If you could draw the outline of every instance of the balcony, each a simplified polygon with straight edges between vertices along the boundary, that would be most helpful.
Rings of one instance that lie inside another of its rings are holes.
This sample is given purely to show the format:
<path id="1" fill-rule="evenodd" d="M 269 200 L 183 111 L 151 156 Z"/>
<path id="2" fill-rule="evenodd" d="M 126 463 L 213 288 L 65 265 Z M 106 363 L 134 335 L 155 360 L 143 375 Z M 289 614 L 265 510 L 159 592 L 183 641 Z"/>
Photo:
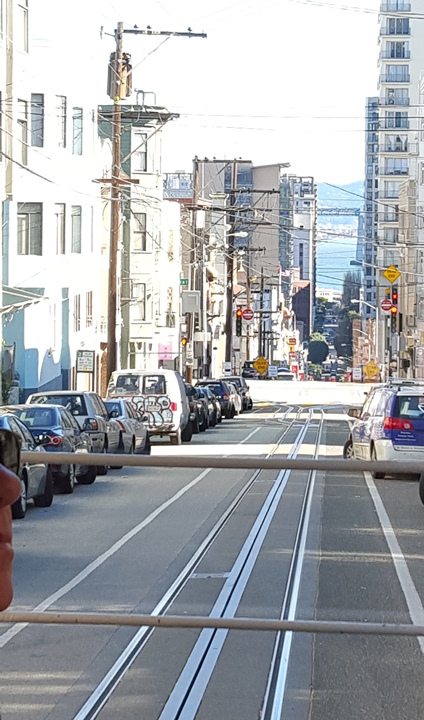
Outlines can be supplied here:
<path id="1" fill-rule="evenodd" d="M 388 153 L 408 153 L 409 145 L 407 141 L 403 142 L 386 145 L 379 145 L 379 153 L 383 154 Z"/>
<path id="2" fill-rule="evenodd" d="M 411 12 L 411 3 L 405 0 L 386 0 L 381 3 L 380 8 L 380 13 L 403 12 Z"/>
<path id="3" fill-rule="evenodd" d="M 379 176 L 408 176 L 409 174 L 409 168 L 397 168 L 389 167 L 385 166 L 387 167 L 380 168 L 380 171 Z"/>
<path id="4" fill-rule="evenodd" d="M 382 50 L 380 54 L 380 59 L 385 60 L 389 60 L 393 61 L 400 60 L 398 61 L 409 60 L 411 57 L 411 52 L 408 50 L 404 50 L 402 55 L 397 55 L 392 52 L 393 51 L 387 50 Z"/>
<path id="5" fill-rule="evenodd" d="M 394 76 L 390 74 L 382 73 L 379 79 L 380 83 L 396 83 L 410 84 L 410 74 L 408 73 L 403 75 L 399 75 Z"/>
<path id="6" fill-rule="evenodd" d="M 381 106 L 385 106 L 396 107 L 396 106 L 403 107 L 408 107 L 410 104 L 410 98 L 394 97 L 389 97 L 385 98 L 382 98 L 380 101 Z"/>

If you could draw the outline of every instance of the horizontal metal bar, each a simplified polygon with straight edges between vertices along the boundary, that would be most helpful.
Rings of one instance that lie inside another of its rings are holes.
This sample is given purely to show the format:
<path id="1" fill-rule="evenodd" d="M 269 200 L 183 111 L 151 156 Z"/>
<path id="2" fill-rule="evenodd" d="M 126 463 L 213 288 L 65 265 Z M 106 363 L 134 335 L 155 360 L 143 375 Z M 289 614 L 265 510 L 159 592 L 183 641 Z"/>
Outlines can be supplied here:
<path id="1" fill-rule="evenodd" d="M 424 463 L 420 461 L 413 461 L 369 462 L 360 460 L 330 459 L 321 460 L 305 459 L 289 459 L 285 457 L 276 457 L 266 458 L 262 456 L 236 457 L 197 456 L 186 455 L 144 456 L 115 454 L 73 453 L 56 453 L 24 452 L 21 460 L 34 463 L 53 464 L 81 464 L 86 465 L 140 467 L 235 469 L 243 469 L 281 470 L 285 469 L 296 470 L 334 471 L 348 473 L 377 471 L 392 475 L 397 474 L 421 474 L 424 470 Z"/>
<path id="2" fill-rule="evenodd" d="M 200 629 L 204 628 L 223 629 L 243 631 L 261 631 L 284 632 L 288 631 L 300 633 L 365 635 L 415 637 L 424 636 L 424 626 L 405 624 L 395 624 L 360 622 L 318 621 L 305 621 L 301 620 L 287 621 L 263 618 L 213 618 L 208 616 L 138 615 L 134 614 L 86 613 L 6 612 L 0 612 L 0 623 L 16 623 L 58 625 L 116 626 L 139 627 L 146 626 L 160 628 Z"/>

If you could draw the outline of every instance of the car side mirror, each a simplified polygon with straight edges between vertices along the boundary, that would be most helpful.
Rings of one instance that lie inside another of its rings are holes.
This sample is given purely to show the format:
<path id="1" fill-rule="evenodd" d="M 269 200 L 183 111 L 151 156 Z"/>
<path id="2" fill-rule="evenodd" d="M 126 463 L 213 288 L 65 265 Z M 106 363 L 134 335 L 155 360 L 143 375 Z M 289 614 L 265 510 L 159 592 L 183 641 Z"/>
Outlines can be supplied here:
<path id="1" fill-rule="evenodd" d="M 83 426 L 83 430 L 86 431 L 98 430 L 98 425 L 97 421 L 93 418 L 87 418 L 84 422 Z"/>
<path id="2" fill-rule="evenodd" d="M 348 416 L 354 418 L 359 419 L 361 415 L 361 410 L 358 408 L 350 408 L 348 411 Z"/>
<path id="3" fill-rule="evenodd" d="M 118 418 L 119 417 L 119 413 L 118 410 L 113 410 L 108 414 L 110 419 Z"/>

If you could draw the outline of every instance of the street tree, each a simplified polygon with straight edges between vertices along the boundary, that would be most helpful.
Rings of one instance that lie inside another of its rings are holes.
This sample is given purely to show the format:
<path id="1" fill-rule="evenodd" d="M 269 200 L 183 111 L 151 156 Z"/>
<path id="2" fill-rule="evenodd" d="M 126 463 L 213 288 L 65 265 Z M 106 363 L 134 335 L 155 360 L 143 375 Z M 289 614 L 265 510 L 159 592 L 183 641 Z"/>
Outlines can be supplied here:
<path id="1" fill-rule="evenodd" d="M 329 351 L 329 347 L 324 337 L 321 333 L 316 332 L 311 335 L 309 342 L 308 349 L 308 361 L 315 364 L 320 364 L 324 362 L 328 356 Z"/>

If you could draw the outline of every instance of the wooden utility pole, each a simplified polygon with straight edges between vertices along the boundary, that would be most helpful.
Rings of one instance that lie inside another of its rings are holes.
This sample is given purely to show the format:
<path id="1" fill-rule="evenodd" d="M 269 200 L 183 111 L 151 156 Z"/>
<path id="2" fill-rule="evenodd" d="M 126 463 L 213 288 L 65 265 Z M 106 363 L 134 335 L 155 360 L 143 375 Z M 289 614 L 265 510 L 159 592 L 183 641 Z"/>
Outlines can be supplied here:
<path id="1" fill-rule="evenodd" d="M 121 94 L 123 47 L 123 23 L 119 21 L 115 35 L 116 45 L 114 75 L 115 90 L 112 125 L 112 150 L 113 154 L 112 163 L 111 194 L 111 216 L 110 237 L 108 315 L 107 382 L 109 382 L 112 373 L 117 367 L 117 341 L 116 337 L 117 317 L 117 274 L 118 252 L 121 220 L 120 205 L 121 144 L 121 108 L 120 104 Z"/>
<path id="2" fill-rule="evenodd" d="M 234 235 L 236 228 L 235 214 L 236 196 L 238 163 L 234 160 L 233 165 L 233 170 L 232 187 L 230 195 L 230 231 L 228 235 L 227 269 L 226 280 L 226 315 L 225 332 L 226 336 L 225 357 L 225 362 L 232 362 L 233 332 L 233 300 L 234 278 Z"/>

